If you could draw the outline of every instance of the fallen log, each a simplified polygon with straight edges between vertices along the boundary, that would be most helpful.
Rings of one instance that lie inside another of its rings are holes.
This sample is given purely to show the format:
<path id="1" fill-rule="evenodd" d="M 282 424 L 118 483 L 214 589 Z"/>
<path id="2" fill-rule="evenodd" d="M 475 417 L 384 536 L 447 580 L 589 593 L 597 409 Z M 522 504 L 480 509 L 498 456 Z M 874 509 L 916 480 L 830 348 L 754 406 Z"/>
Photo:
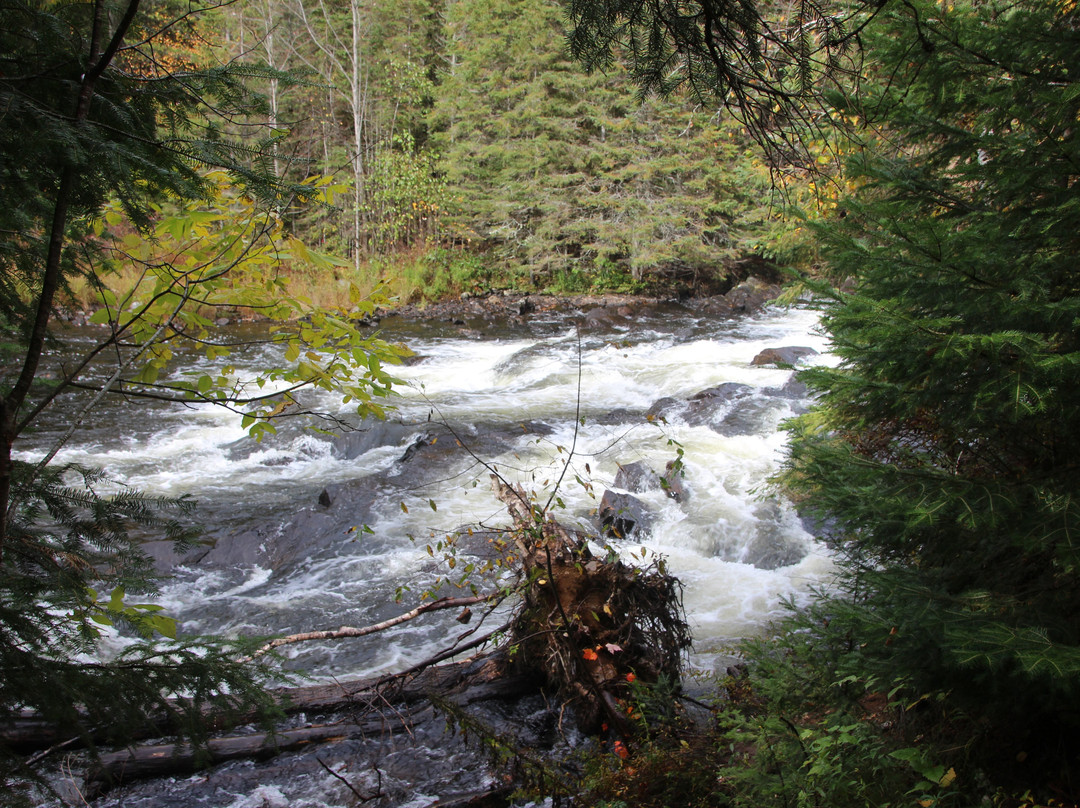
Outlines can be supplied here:
<path id="1" fill-rule="evenodd" d="M 263 759 L 314 744 L 380 734 L 408 733 L 411 722 L 431 710 L 431 696 L 460 708 L 488 700 L 517 698 L 535 691 L 535 679 L 525 674 L 503 675 L 491 659 L 432 667 L 390 692 L 380 689 L 378 680 L 288 689 L 291 712 L 310 712 L 313 708 L 329 706 L 347 712 L 348 718 L 296 728 L 244 733 L 210 739 L 204 746 L 196 747 L 187 742 L 133 745 L 123 750 L 100 755 L 86 775 L 85 782 L 95 796 L 100 796 L 116 784 L 144 778 L 190 773 L 209 765 L 242 758 Z"/>
<path id="2" fill-rule="evenodd" d="M 443 598 L 424 604 L 393 618 L 363 627 L 354 627 L 344 626 L 337 629 L 297 633 L 274 639 L 259 648 L 252 657 L 261 656 L 274 649 L 286 645 L 307 641 L 361 637 L 380 632 L 414 619 L 422 614 L 434 611 L 455 608 L 461 608 L 480 603 L 497 601 L 494 596 L 474 596 L 458 598 Z"/>
<path id="3" fill-rule="evenodd" d="M 173 743 L 136 746 L 117 752 L 102 755 L 86 777 L 86 782 L 95 796 L 100 796 L 111 784 L 149 777 L 191 773 L 207 765 L 242 758 L 259 758 L 293 750 L 309 744 L 354 737 L 383 729 L 383 720 L 376 720 L 358 724 L 342 722 L 300 728 L 211 739 L 204 748 L 197 748 L 187 743 Z"/>
<path id="4" fill-rule="evenodd" d="M 307 710 L 328 710 L 340 709 L 355 703 L 360 694 L 417 678 L 413 692 L 420 692 L 433 686 L 428 680 L 454 670 L 452 666 L 436 668 L 439 663 L 485 644 L 495 635 L 507 629 L 505 625 L 467 643 L 456 644 L 445 651 L 404 671 L 377 678 L 311 686 L 276 688 L 271 694 L 279 708 L 287 714 Z M 24 711 L 21 715 L 0 724 L 0 745 L 24 754 L 39 752 L 27 761 L 34 762 L 54 750 L 76 748 L 83 745 L 87 739 L 100 742 L 104 736 L 92 730 L 79 733 L 47 721 L 32 711 Z M 345 628 L 333 631 L 299 634 L 269 643 L 258 650 L 256 656 L 282 644 L 322 638 L 316 635 L 363 636 L 402 623 L 427 611 L 465 606 L 489 599 L 482 597 L 445 598 L 416 608 L 398 617 L 361 629 Z M 204 708 L 207 729 L 220 731 L 259 719 L 254 712 L 220 712 L 211 704 Z M 171 728 L 164 717 L 148 718 L 146 725 L 131 732 L 127 740 L 136 741 L 156 735 L 167 734 Z M 407 695 L 411 689 L 404 686 L 401 692 Z"/>

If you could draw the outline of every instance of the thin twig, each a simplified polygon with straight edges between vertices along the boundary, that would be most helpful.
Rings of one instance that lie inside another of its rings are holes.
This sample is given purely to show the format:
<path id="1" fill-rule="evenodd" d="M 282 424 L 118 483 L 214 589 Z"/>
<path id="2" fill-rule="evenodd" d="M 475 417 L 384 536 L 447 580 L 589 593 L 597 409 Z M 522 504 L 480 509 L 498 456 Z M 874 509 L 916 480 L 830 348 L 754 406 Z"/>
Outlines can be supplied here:
<path id="1" fill-rule="evenodd" d="M 361 803 L 367 802 L 382 796 L 381 789 L 381 771 L 376 767 L 375 769 L 378 779 L 377 789 L 375 794 L 369 796 L 365 796 L 354 787 L 348 780 L 325 763 L 320 757 L 316 756 L 316 760 L 325 771 L 340 781 L 359 799 Z"/>

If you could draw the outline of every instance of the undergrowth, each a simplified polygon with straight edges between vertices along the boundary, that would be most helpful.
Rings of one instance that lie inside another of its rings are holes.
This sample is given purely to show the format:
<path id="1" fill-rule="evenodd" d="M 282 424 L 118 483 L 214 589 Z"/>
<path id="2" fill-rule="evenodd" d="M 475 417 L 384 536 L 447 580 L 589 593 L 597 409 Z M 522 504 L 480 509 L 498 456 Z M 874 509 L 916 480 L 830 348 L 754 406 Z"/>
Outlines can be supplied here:
<path id="1" fill-rule="evenodd" d="M 1007 762 L 989 739 L 1009 734 L 1009 727 L 991 727 L 965 714 L 950 692 L 916 693 L 905 682 L 863 678 L 856 674 L 862 649 L 834 631 L 818 607 L 790 616 L 767 637 L 745 642 L 738 649 L 745 662 L 730 670 L 717 689 L 717 702 L 709 720 L 686 721 L 684 709 L 671 712 L 679 697 L 657 699 L 643 689 L 636 700 L 638 736 L 608 743 L 586 763 L 586 775 L 572 804 L 605 808 L 869 808 L 967 808 L 1062 808 L 1078 805 L 1063 767 L 1076 767 L 1075 749 L 1039 750 L 1040 761 L 1010 749 Z"/>

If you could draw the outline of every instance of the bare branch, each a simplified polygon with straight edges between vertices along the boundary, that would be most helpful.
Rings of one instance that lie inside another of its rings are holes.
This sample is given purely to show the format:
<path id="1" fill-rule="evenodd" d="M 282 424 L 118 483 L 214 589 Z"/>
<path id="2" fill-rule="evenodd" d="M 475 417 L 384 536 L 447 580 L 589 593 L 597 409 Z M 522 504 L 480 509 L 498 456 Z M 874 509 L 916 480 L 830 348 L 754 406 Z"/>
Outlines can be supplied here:
<path id="1" fill-rule="evenodd" d="M 281 646 L 308 641 L 360 637 L 379 632 L 416 618 L 422 614 L 434 611 L 462 607 L 495 600 L 496 596 L 487 595 L 458 598 L 443 598 L 417 607 L 403 614 L 387 620 L 360 628 L 344 626 L 339 629 L 298 633 L 275 639 L 261 647 L 250 658 L 255 658 Z"/>

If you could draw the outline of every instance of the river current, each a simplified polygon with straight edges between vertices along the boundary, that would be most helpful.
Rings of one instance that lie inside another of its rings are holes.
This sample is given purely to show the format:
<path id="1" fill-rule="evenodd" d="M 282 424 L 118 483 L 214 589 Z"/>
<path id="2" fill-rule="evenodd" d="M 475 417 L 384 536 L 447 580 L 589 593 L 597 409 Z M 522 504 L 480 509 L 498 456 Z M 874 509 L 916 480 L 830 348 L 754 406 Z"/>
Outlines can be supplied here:
<path id="1" fill-rule="evenodd" d="M 780 612 L 784 598 L 797 598 L 828 577 L 829 561 L 788 504 L 771 495 L 765 482 L 781 461 L 786 441 L 779 425 L 808 404 L 788 370 L 750 364 L 763 349 L 797 345 L 821 351 L 809 361 L 829 361 L 813 311 L 773 309 L 742 319 L 718 320 L 675 306 L 601 332 L 580 329 L 568 315 L 536 314 L 516 324 L 383 322 L 384 337 L 405 342 L 421 359 L 393 370 L 401 381 L 387 422 L 358 425 L 350 434 L 320 432 L 297 420 L 258 444 L 245 437 L 238 414 L 217 407 L 116 400 L 101 405 L 55 459 L 104 469 L 113 480 L 151 494 L 196 497 L 210 552 L 183 558 L 156 598 L 188 633 L 258 636 L 372 623 L 412 607 L 441 578 L 455 579 L 480 550 L 464 545 L 452 571 L 436 544 L 463 529 L 505 526 L 509 519 L 489 488 L 491 468 L 557 506 L 554 515 L 568 524 L 590 527 L 602 492 L 613 486 L 619 466 L 641 461 L 660 474 L 681 448 L 687 497 L 678 503 L 657 489 L 635 493 L 650 516 L 651 527 L 610 545 L 632 564 L 660 555 L 685 587 L 685 609 L 695 637 L 691 666 L 707 671 L 724 663 L 729 643 L 757 631 Z M 318 679 L 359 677 L 402 669 L 442 649 L 461 627 L 446 617 L 428 617 L 365 639 L 289 646 L 287 664 Z M 21 447 L 21 459 L 36 459 L 69 419 L 74 398 Z M 253 375 L 276 360 L 273 347 L 261 346 L 230 357 L 238 375 Z M 723 385 L 737 392 L 702 408 L 691 401 L 696 393 Z M 95 339 L 96 332 L 72 330 L 60 355 L 72 354 Z M 350 408 L 325 395 L 309 403 L 348 422 Z M 175 372 L 205 372 L 217 365 L 190 357 Z M 246 325 L 221 332 L 223 339 L 243 339 L 260 328 Z"/>

